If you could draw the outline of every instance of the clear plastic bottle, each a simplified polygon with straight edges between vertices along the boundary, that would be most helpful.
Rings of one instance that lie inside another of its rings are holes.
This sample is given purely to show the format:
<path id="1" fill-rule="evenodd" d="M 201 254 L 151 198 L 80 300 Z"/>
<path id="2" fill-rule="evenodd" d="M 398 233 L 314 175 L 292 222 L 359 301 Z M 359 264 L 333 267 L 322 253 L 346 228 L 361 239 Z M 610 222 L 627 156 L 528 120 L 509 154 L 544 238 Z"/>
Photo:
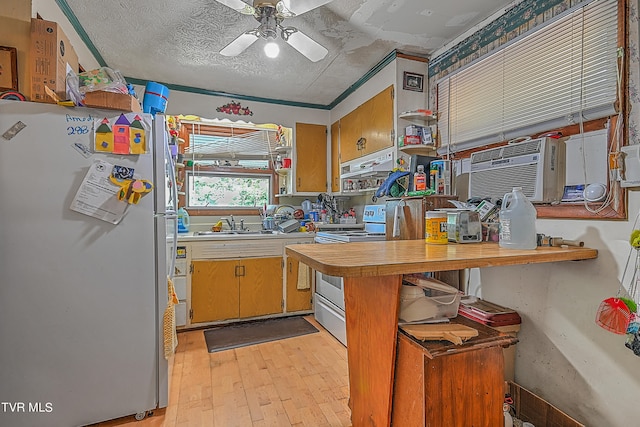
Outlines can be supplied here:
<path id="1" fill-rule="evenodd" d="M 506 404 L 503 404 L 504 422 L 504 427 L 513 427 L 514 423 L 513 422 L 513 418 L 510 413 L 510 408 L 509 404 L 504 403 Z"/>
<path id="2" fill-rule="evenodd" d="M 500 221 L 499 244 L 501 247 L 513 249 L 536 249 L 537 245 L 536 226 L 536 221 L 537 213 L 535 208 L 523 193 L 521 187 L 514 187 L 511 193 L 506 193 L 503 198 L 502 204 L 499 215 Z"/>
<path id="3" fill-rule="evenodd" d="M 424 171 L 424 166 L 422 165 L 418 165 L 417 170 L 414 174 L 414 191 L 422 191 L 426 190 L 427 186 L 426 182 L 426 175 Z"/>

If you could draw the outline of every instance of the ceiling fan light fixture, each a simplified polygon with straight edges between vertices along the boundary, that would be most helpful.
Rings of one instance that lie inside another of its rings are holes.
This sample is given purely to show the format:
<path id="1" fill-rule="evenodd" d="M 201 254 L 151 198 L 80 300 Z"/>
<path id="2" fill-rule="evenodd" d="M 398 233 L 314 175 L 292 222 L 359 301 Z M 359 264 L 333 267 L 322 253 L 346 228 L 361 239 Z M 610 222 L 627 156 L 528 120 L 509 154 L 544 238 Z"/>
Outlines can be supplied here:
<path id="1" fill-rule="evenodd" d="M 264 51 L 265 55 L 269 58 L 274 58 L 278 57 L 280 50 L 279 45 L 275 42 L 267 42 L 264 47 Z"/>

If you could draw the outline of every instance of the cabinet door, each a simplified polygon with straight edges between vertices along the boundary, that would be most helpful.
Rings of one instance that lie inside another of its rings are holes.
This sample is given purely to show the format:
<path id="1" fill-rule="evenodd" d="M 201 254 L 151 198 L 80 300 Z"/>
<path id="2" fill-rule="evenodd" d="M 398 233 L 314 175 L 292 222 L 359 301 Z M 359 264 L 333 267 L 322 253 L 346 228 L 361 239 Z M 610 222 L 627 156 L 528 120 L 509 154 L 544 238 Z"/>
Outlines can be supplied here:
<path id="1" fill-rule="evenodd" d="M 327 192 L 327 126 L 314 124 L 296 123 L 296 185 L 295 192 Z"/>
<path id="2" fill-rule="evenodd" d="M 340 119 L 340 162 L 343 163 L 357 158 L 361 156 L 361 150 L 358 150 L 358 141 L 362 136 L 362 131 L 360 115 L 361 113 L 361 108 L 359 107 L 354 110 Z"/>
<path id="3" fill-rule="evenodd" d="M 298 260 L 288 257 L 287 260 L 287 271 L 286 275 L 287 279 L 286 306 L 286 311 L 291 312 L 307 310 L 311 310 L 311 288 L 307 289 L 298 289 L 297 286 L 300 266 Z M 311 281 L 311 275 L 310 268 L 306 265 L 302 268 L 306 268 L 308 273 L 308 280 Z"/>
<path id="4" fill-rule="evenodd" d="M 340 192 L 340 154 L 339 147 L 340 125 L 340 120 L 331 125 L 331 192 Z"/>
<path id="5" fill-rule="evenodd" d="M 251 317 L 278 313 L 282 313 L 283 289 L 283 280 L 282 257 L 271 257 L 269 258 L 257 258 L 243 259 L 241 263 L 242 272 L 239 282 L 240 286 L 239 293 L 240 297 L 239 312 L 241 318 Z"/>
<path id="6" fill-rule="evenodd" d="M 193 271 L 191 278 L 191 295 L 192 323 L 207 322 L 238 318 L 239 314 L 239 289 L 238 278 L 236 277 L 238 264 L 238 260 L 226 260 L 222 261 L 192 261 Z"/>
<path id="7" fill-rule="evenodd" d="M 394 91 L 393 84 L 366 102 L 363 106 L 364 113 L 362 116 L 363 124 L 362 122 L 363 136 L 367 140 L 362 154 L 367 155 L 386 148 L 394 146 L 393 129 L 394 129 L 393 98 Z"/>

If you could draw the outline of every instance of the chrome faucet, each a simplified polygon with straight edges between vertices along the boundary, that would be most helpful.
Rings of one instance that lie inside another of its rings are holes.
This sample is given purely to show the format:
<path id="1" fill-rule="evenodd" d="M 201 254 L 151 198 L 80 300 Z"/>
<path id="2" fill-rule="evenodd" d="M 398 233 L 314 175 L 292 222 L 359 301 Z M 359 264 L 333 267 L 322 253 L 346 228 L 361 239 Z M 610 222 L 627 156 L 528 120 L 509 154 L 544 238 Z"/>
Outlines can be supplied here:
<path id="1" fill-rule="evenodd" d="M 233 217 L 233 215 L 230 215 L 231 220 L 228 219 L 230 218 L 225 218 L 225 219 L 229 226 L 231 230 L 236 230 L 236 226 L 235 221 Z"/>

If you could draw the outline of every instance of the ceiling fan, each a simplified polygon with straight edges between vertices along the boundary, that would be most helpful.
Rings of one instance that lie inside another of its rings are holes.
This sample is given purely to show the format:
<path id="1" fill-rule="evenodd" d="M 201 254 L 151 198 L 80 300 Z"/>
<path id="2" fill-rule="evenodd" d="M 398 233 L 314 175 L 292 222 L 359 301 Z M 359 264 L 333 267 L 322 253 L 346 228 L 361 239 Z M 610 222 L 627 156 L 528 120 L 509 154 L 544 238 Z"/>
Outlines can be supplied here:
<path id="1" fill-rule="evenodd" d="M 284 19 L 299 15 L 330 2 L 333 0 L 253 0 L 253 7 L 241 0 L 215 0 L 243 14 L 252 15 L 260 24 L 257 28 L 244 32 L 222 49 L 219 53 L 225 56 L 236 56 L 244 51 L 260 38 L 267 40 L 276 39 L 278 29 L 283 40 L 310 60 L 316 62 L 324 58 L 328 52 L 327 49 L 294 27 L 286 27 L 282 25 Z M 274 48 L 278 49 L 276 44 Z M 268 56 L 270 54 L 265 50 Z"/>

